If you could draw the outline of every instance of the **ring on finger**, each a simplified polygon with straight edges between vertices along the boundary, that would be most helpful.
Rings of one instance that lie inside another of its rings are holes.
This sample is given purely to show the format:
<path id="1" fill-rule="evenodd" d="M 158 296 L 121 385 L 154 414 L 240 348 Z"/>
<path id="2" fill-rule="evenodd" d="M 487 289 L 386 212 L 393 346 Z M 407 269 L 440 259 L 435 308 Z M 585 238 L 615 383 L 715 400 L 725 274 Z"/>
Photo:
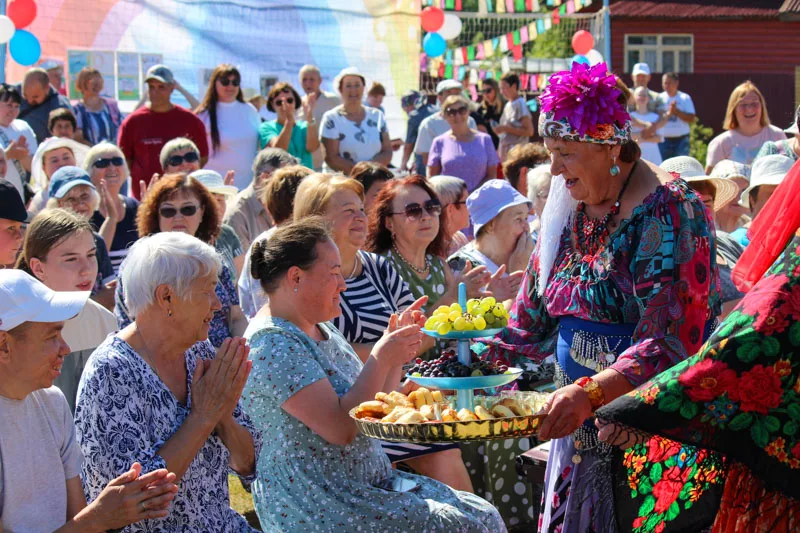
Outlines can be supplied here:
<path id="1" fill-rule="evenodd" d="M 148 510 L 147 509 L 145 502 L 140 502 L 140 509 L 142 513 L 144 513 Z"/>

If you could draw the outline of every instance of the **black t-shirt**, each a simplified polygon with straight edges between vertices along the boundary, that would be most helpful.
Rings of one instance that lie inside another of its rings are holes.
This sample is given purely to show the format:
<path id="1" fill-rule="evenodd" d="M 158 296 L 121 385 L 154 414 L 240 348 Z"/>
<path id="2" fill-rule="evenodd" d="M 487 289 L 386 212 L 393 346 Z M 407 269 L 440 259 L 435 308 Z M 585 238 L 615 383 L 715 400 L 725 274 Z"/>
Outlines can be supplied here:
<path id="1" fill-rule="evenodd" d="M 136 225 L 136 216 L 139 205 L 139 201 L 131 197 L 124 197 L 123 199 L 125 206 L 125 216 L 117 225 L 113 240 L 109 249 L 109 255 L 115 274 L 118 274 L 120 264 L 127 254 L 129 248 L 138 238 L 138 233 Z M 97 210 L 89 220 L 96 231 L 101 227 L 105 219 Z"/>

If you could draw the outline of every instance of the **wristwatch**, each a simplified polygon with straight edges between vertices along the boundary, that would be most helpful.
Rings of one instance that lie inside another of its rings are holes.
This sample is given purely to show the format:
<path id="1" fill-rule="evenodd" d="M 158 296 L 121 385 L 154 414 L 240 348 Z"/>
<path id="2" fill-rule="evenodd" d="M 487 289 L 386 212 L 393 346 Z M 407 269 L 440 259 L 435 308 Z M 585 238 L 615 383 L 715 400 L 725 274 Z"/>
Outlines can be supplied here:
<path id="1" fill-rule="evenodd" d="M 587 393 L 591 406 L 593 412 L 602 407 L 605 403 L 604 393 L 600 385 L 590 377 L 582 377 L 577 380 L 574 383 L 583 389 Z"/>

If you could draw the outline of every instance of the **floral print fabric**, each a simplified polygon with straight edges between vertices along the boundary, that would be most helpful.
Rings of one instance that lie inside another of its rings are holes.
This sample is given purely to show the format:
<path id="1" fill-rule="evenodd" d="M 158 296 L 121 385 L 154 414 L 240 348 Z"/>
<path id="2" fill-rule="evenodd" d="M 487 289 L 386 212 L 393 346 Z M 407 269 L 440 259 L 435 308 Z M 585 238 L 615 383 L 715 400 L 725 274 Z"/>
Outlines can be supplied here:
<path id="1" fill-rule="evenodd" d="M 519 293 L 510 313 L 509 327 L 495 337 L 474 346 L 485 357 L 513 366 L 529 367 L 555 353 L 559 317 L 566 316 L 607 324 L 635 324 L 633 342 L 610 367 L 618 371 L 635 387 L 699 350 L 707 322 L 717 316 L 721 308 L 717 267 L 711 258 L 716 256 L 713 231 L 704 206 L 683 180 L 677 179 L 657 188 L 610 236 L 608 245 L 594 256 L 583 256 L 574 250 L 568 229 L 564 232 L 552 274 L 542 298 L 537 294 L 538 272 L 538 248 L 534 253 L 526 271 Z"/>
<path id="2" fill-rule="evenodd" d="M 124 340 L 110 335 L 94 352 L 87 363 L 80 382 L 75 417 L 77 436 L 85 458 L 81 475 L 88 502 L 94 500 L 108 483 L 128 470 L 133 462 L 141 462 L 143 474 L 167 466 L 158 451 L 179 429 L 190 413 L 192 400 L 192 376 L 199 361 L 215 358 L 215 353 L 208 341 L 198 342 L 185 353 L 188 397 L 186 405 L 180 403 L 147 363 Z M 212 531 L 217 532 L 253 532 L 242 516 L 229 506 L 228 473 L 236 474 L 228 465 L 229 452 L 219 437 L 212 433 L 178 483 L 179 489 L 165 519 L 142 521 L 123 528 L 124 533 L 162 533 Z M 233 412 L 234 418 L 253 435 L 256 458 L 261 447 L 261 437 L 239 405 Z M 251 480 L 254 476 L 242 479 Z"/>
<path id="3" fill-rule="evenodd" d="M 291 323 L 279 318 L 256 317 L 251 321 L 246 334 L 251 348 L 252 371 L 243 394 L 243 405 L 267 438 L 257 464 L 258 477 L 253 485 L 253 497 L 258 516 L 265 531 L 309 531 L 332 532 L 379 530 L 383 532 L 505 532 L 506 528 L 496 510 L 488 503 L 475 495 L 456 491 L 434 480 L 393 470 L 379 443 L 359 434 L 350 444 L 343 446 L 333 445 L 281 408 L 285 401 L 304 388 L 322 379 L 328 379 L 338 396 L 344 395 L 355 382 L 363 366 L 342 335 L 329 323 L 319 325 L 328 340 L 316 342 Z M 418 484 L 417 490 L 405 492 L 387 490 L 396 476 Z"/>

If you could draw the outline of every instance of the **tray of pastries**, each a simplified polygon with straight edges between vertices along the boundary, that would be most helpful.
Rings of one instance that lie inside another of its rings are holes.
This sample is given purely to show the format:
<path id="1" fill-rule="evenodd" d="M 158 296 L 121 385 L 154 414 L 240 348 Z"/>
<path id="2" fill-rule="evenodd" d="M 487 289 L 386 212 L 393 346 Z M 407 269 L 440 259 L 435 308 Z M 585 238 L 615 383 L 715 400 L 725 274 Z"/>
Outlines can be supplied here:
<path id="1" fill-rule="evenodd" d="M 541 412 L 547 400 L 547 394 L 535 392 L 503 391 L 499 396 L 475 396 L 474 410 L 454 408 L 456 398 L 444 396 L 440 391 L 421 387 L 407 396 L 399 392 L 377 393 L 374 400 L 363 403 L 350 411 L 350 415 L 356 422 L 360 432 L 369 437 L 394 442 L 430 443 L 504 439 L 534 435 L 544 416 Z"/>

